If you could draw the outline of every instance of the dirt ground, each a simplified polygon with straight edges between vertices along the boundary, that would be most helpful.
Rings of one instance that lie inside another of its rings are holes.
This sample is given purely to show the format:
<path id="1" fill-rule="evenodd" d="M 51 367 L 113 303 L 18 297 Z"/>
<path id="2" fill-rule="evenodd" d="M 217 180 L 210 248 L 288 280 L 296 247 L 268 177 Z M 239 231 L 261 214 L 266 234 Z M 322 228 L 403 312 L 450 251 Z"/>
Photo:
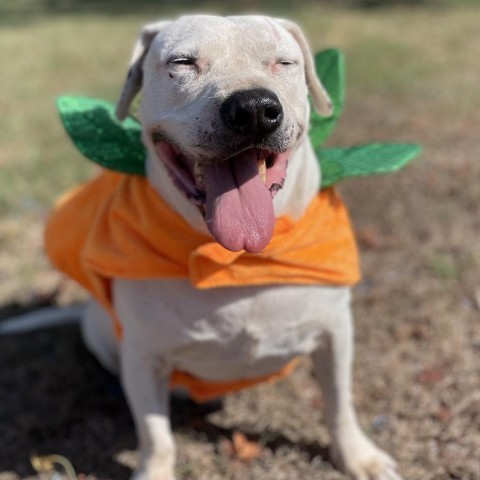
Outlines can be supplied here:
<path id="1" fill-rule="evenodd" d="M 397 458 L 404 480 L 480 480 L 480 216 L 479 107 L 444 118 L 445 103 L 427 95 L 408 101 L 408 94 L 388 96 L 382 94 L 350 97 L 346 113 L 330 143 L 343 146 L 370 139 L 375 131 L 377 139 L 413 140 L 422 143 L 425 153 L 405 170 L 394 175 L 348 181 L 340 189 L 350 211 L 362 254 L 363 280 L 355 287 L 353 304 L 356 320 L 356 356 L 353 393 L 362 425 L 374 441 Z M 83 347 L 77 326 L 66 326 L 34 333 L 0 338 L 0 480 L 38 478 L 30 463 L 30 455 L 61 454 L 72 462 L 81 479 L 127 480 L 136 461 L 134 427 L 118 380 L 104 371 Z M 340 480 L 346 478 L 332 466 L 328 453 L 328 438 L 322 417 L 322 397 L 313 379 L 310 362 L 306 358 L 291 377 L 273 385 L 263 385 L 228 397 L 215 404 L 198 407 L 181 398 L 172 400 L 172 422 L 178 449 L 177 473 L 179 479 Z M 16 282 L 2 282 L 0 318 L 27 307 L 82 299 L 82 294 L 49 268 L 41 253 L 42 214 L 28 219 L 28 226 L 8 217 L 0 225 L 0 277 L 15 274 Z M 42 281 L 29 283 L 30 270 L 17 265 L 34 265 L 42 274 Z M 469 73 L 478 80 L 478 67 Z M 23 282 L 35 287 L 22 289 Z"/>
<path id="2" fill-rule="evenodd" d="M 479 379 L 480 331 L 479 250 L 478 186 L 468 184 L 469 178 L 480 178 L 480 165 L 467 161 L 479 145 L 466 140 L 456 146 L 456 156 L 445 148 L 391 177 L 356 180 L 344 186 L 343 195 L 350 207 L 362 251 L 364 279 L 355 289 L 357 353 L 355 375 L 355 400 L 363 426 L 375 441 L 397 457 L 405 479 L 480 479 L 480 387 Z M 41 454 L 63 454 L 88 479 L 126 479 L 135 460 L 135 439 L 130 416 L 119 383 L 100 368 L 83 347 L 76 327 L 64 327 L 21 336 L 0 339 L 0 425 L 1 437 L 0 476 L 2 480 L 33 477 L 29 456 L 34 452 Z M 251 479 L 343 479 L 331 464 L 327 452 L 328 440 L 322 419 L 321 396 L 313 380 L 309 361 L 305 361 L 292 377 L 274 385 L 266 385 L 228 397 L 212 413 L 180 401 L 173 404 L 173 424 L 179 453 L 177 470 L 181 479 Z M 232 434 L 241 433 L 260 447 L 259 457 L 249 461 L 241 460 L 232 446 Z"/>

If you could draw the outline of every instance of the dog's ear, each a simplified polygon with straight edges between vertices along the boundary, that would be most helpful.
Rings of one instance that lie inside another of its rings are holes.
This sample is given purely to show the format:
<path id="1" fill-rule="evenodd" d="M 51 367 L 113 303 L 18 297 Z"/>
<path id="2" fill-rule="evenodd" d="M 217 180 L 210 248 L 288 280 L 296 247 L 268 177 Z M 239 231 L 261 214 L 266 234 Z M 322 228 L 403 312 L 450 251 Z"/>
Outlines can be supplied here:
<path id="1" fill-rule="evenodd" d="M 136 94 L 140 91 L 142 84 L 143 73 L 142 69 L 144 60 L 152 42 L 161 29 L 170 22 L 163 21 L 147 25 L 142 29 L 133 51 L 127 76 L 123 86 L 121 94 L 116 106 L 116 117 L 120 120 L 125 119 L 128 114 L 130 105 Z"/>
<path id="2" fill-rule="evenodd" d="M 282 19 L 277 19 L 281 26 L 282 26 L 291 34 L 298 44 L 303 54 L 304 59 L 306 83 L 312 98 L 312 102 L 317 113 L 323 116 L 330 116 L 333 112 L 333 108 L 331 100 L 327 92 L 316 74 L 313 57 L 307 41 L 299 26 L 290 21 Z"/>

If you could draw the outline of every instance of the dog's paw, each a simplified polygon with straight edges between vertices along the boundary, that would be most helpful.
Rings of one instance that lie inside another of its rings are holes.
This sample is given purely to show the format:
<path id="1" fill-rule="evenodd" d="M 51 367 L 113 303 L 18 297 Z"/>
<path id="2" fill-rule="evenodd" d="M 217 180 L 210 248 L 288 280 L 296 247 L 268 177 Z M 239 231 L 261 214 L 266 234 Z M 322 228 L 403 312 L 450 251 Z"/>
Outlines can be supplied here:
<path id="1" fill-rule="evenodd" d="M 131 480 L 175 480 L 175 475 L 171 470 L 167 471 L 164 468 L 163 470 L 157 469 L 153 470 L 144 468 L 139 468 L 132 474 Z"/>
<path id="2" fill-rule="evenodd" d="M 173 467 L 171 466 L 171 462 L 162 462 L 154 460 L 149 460 L 151 461 L 141 462 L 140 466 L 135 470 L 130 480 L 175 480 L 175 476 Z"/>
<path id="3" fill-rule="evenodd" d="M 395 460 L 376 446 L 362 433 L 351 436 L 344 441 L 335 443 L 331 448 L 331 457 L 336 466 L 343 471 L 348 474 L 355 480 L 403 480 L 397 470 Z"/>

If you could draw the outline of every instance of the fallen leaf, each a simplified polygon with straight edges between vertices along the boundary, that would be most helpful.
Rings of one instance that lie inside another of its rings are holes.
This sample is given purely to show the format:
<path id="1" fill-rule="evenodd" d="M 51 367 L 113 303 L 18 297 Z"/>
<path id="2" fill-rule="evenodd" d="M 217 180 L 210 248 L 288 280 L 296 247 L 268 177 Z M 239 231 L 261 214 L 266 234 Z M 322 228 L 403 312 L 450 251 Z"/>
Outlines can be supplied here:
<path id="1" fill-rule="evenodd" d="M 357 239 L 360 245 L 366 248 L 373 249 L 377 249 L 383 247 L 383 242 L 377 229 L 372 226 L 364 226 L 359 229 L 356 233 Z"/>
<path id="2" fill-rule="evenodd" d="M 424 384 L 429 384 L 436 383 L 443 379 L 444 375 L 442 371 L 434 368 L 425 369 L 417 374 L 416 379 L 419 383 Z"/>
<path id="3" fill-rule="evenodd" d="M 445 421 L 451 418 L 452 414 L 451 410 L 449 408 L 445 407 L 441 407 L 434 413 L 434 417 L 437 419 L 441 421 Z"/>
<path id="4" fill-rule="evenodd" d="M 248 440 L 243 433 L 239 432 L 234 432 L 232 436 L 232 441 L 234 452 L 234 456 L 240 460 L 245 461 L 250 461 L 260 457 L 262 450 L 260 446 L 257 442 L 253 442 Z"/>

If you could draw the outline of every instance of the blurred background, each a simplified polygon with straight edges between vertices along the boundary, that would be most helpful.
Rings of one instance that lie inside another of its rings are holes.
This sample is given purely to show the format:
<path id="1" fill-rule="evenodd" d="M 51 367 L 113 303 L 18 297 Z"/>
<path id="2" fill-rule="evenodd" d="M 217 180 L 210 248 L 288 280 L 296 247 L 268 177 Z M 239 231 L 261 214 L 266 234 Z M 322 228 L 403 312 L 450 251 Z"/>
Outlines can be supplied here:
<path id="1" fill-rule="evenodd" d="M 346 56 L 347 93 L 344 113 L 327 145 L 346 146 L 374 141 L 404 141 L 422 144 L 423 155 L 399 174 L 347 181 L 339 188 L 350 209 L 362 254 L 363 280 L 355 289 L 354 307 L 357 319 L 357 354 L 355 374 L 355 397 L 362 424 L 372 437 L 399 460 L 401 471 L 407 479 L 480 479 L 480 213 L 480 87 L 480 2 L 476 0 L 409 0 L 272 1 L 248 0 L 232 2 L 73 0 L 0 0 L 0 318 L 45 305 L 64 305 L 84 300 L 84 293 L 53 270 L 42 254 L 42 228 L 52 203 L 64 190 L 92 176 L 96 169 L 76 151 L 64 133 L 55 111 L 55 97 L 69 92 L 116 101 L 135 39 L 143 23 L 193 12 L 228 14 L 256 12 L 293 19 L 303 27 L 313 49 L 340 48 Z M 83 349 L 75 326 L 0 339 L 0 480 L 34 477 L 29 458 L 32 453 L 59 453 L 69 458 L 84 478 L 126 478 L 136 461 L 135 442 L 130 418 L 118 382 L 106 374 Z M 346 478 L 332 467 L 326 450 L 328 439 L 322 421 L 322 399 L 312 378 L 309 361 L 305 361 L 294 375 L 280 384 L 263 386 L 228 397 L 220 410 L 207 414 L 188 405 L 174 409 L 174 429 L 179 446 L 178 477 L 182 479 L 338 479 Z M 238 438 L 252 447 L 249 454 L 242 454 Z"/>

